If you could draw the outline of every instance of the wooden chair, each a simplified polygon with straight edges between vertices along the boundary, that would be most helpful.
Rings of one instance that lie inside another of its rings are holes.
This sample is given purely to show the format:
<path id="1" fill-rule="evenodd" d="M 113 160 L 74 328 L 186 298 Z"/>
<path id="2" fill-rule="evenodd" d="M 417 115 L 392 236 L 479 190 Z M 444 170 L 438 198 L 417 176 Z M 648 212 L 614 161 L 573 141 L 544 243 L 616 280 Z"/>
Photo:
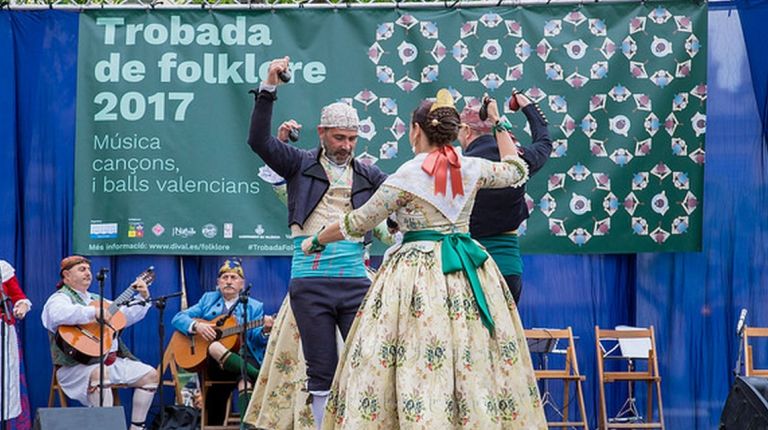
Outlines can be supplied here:
<path id="1" fill-rule="evenodd" d="M 585 406 L 582 383 L 586 380 L 585 376 L 580 374 L 578 365 L 574 340 L 571 327 L 564 329 L 537 329 L 525 330 L 525 335 L 530 345 L 535 342 L 551 342 L 555 340 L 564 340 L 568 343 L 565 352 L 565 363 L 563 368 L 557 369 L 547 369 L 534 370 L 537 381 L 542 381 L 558 380 L 563 382 L 563 408 L 561 421 L 548 422 L 548 427 L 563 428 L 579 427 L 588 430 L 587 417 Z M 571 399 L 570 385 L 575 383 L 576 393 L 576 399 L 578 404 L 579 420 L 569 421 L 569 406 Z M 542 353 L 550 354 L 554 351 L 550 350 Z M 543 403 L 547 399 L 542 399 Z"/>
<path id="2" fill-rule="evenodd" d="M 56 398 L 58 397 L 60 407 L 64 408 L 68 406 L 68 399 L 58 381 L 56 373 L 60 366 L 53 365 L 51 381 L 49 392 L 48 407 L 54 407 Z M 111 386 L 113 397 L 113 406 L 120 406 L 120 399 L 118 389 L 128 387 L 122 384 L 115 384 Z"/>
<path id="3" fill-rule="evenodd" d="M 177 404 L 183 404 L 183 400 L 182 396 L 181 387 L 178 381 L 178 367 L 173 356 L 173 352 L 170 347 L 166 347 L 163 357 L 163 366 L 162 370 L 159 363 L 157 370 L 162 382 L 162 387 L 169 386 L 174 386 L 175 399 Z M 165 372 L 170 370 L 171 380 L 165 379 Z"/>
<path id="4" fill-rule="evenodd" d="M 654 330 L 653 326 L 646 328 L 639 328 L 623 326 L 617 326 L 615 330 L 603 329 L 596 325 L 595 330 L 600 402 L 599 407 L 599 427 L 604 430 L 611 429 L 664 429 L 663 408 L 661 394 L 661 378 L 659 374 Z M 629 397 L 625 405 L 629 404 L 628 410 L 636 411 L 632 392 L 634 382 L 645 382 L 647 386 L 647 415 L 643 422 L 616 422 L 617 417 L 609 420 L 606 405 L 605 384 L 624 381 L 629 383 Z M 627 371 L 605 371 L 605 361 L 613 359 L 627 363 Z M 653 421 L 653 390 L 655 386 L 658 409 L 658 421 Z M 636 360 L 642 360 L 647 362 L 647 371 L 639 370 L 634 365 Z M 611 343 L 615 344 L 611 347 L 607 347 Z"/>
<path id="5" fill-rule="evenodd" d="M 234 390 L 229 394 L 227 404 L 225 411 L 225 418 L 222 425 L 209 425 L 207 413 L 205 405 L 209 389 L 214 386 L 227 384 L 231 385 L 236 383 L 230 380 L 213 380 L 207 375 L 206 368 L 206 360 L 194 368 L 184 370 L 197 373 L 200 380 L 200 399 L 202 406 L 200 413 L 200 430 L 240 430 L 240 415 L 232 412 L 232 403 Z M 166 348 L 163 361 L 164 363 L 163 375 L 166 369 L 171 369 L 172 381 L 164 380 L 163 385 L 174 385 L 176 395 L 177 403 L 183 404 L 183 397 L 181 393 L 182 388 L 178 381 L 178 370 L 182 369 L 176 361 L 173 352 L 173 338 Z"/>
<path id="6" fill-rule="evenodd" d="M 218 385 L 229 385 L 233 384 L 233 381 L 229 381 L 213 380 L 207 377 L 206 372 L 202 371 L 202 375 L 201 389 L 202 399 L 201 399 L 203 407 L 201 410 L 201 430 L 240 430 L 240 423 L 239 414 L 233 413 L 232 408 L 233 395 L 236 389 L 236 388 L 229 394 L 225 411 L 225 418 L 222 425 L 208 425 L 205 405 L 208 391 L 211 387 Z"/>
<path id="7" fill-rule="evenodd" d="M 753 354 L 753 347 L 750 343 L 750 338 L 768 338 L 768 328 L 758 327 L 751 327 L 745 326 L 743 333 L 743 346 L 745 353 L 744 367 L 745 369 L 745 376 L 749 377 L 751 376 L 768 377 L 768 368 L 755 368 Z"/>
<path id="8" fill-rule="evenodd" d="M 60 407 L 68 407 L 67 398 L 63 390 L 58 382 L 56 373 L 60 366 L 53 365 L 51 380 L 48 402 L 48 407 L 50 408 L 55 406 L 55 400 L 58 396 Z"/>
<path id="9" fill-rule="evenodd" d="M 61 367 L 54 364 L 52 368 L 51 384 L 49 390 L 48 407 L 54 407 L 56 398 L 58 396 L 60 408 L 68 407 L 68 399 L 60 385 L 57 378 L 57 370 Z M 122 384 L 111 385 L 113 396 L 113 406 L 120 406 L 120 399 L 118 389 L 123 388 L 127 388 L 127 386 Z M 51 363 L 55 363 L 53 350 L 50 350 Z M 49 340 L 53 341 L 53 336 L 49 331 Z"/>

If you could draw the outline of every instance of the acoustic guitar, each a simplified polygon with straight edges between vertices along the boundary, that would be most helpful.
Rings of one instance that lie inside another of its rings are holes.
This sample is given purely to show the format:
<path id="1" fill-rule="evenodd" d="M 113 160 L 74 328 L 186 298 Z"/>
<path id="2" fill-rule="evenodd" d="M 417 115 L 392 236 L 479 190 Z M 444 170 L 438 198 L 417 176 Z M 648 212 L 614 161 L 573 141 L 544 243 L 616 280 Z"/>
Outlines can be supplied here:
<path id="1" fill-rule="evenodd" d="M 185 334 L 175 330 L 169 344 L 170 351 L 172 351 L 174 359 L 177 365 L 185 369 L 193 369 L 204 361 L 208 355 L 208 347 L 214 341 L 209 341 L 205 339 L 198 333 L 191 335 Z M 220 342 L 226 349 L 230 350 L 237 344 L 238 338 L 237 334 L 243 332 L 243 326 L 238 324 L 234 316 L 222 315 L 210 321 L 202 319 L 194 319 L 195 321 L 214 324 L 214 328 L 217 333 L 216 341 Z M 246 331 L 263 325 L 263 318 L 251 321 L 245 326 Z"/>
<path id="2" fill-rule="evenodd" d="M 76 325 L 59 326 L 55 338 L 57 346 L 68 356 L 83 364 L 91 364 L 98 361 L 100 354 L 100 325 L 97 321 L 91 323 Z M 118 331 L 126 326 L 126 317 L 120 310 L 119 305 L 129 302 L 135 293 L 135 286 L 132 284 L 112 302 L 104 300 L 104 307 L 112 316 L 104 325 L 104 334 L 103 349 L 105 355 L 109 352 Z M 151 266 L 137 277 L 149 286 L 156 278 L 154 267 Z M 94 300 L 89 305 L 97 308 L 96 315 L 100 315 L 100 300 Z"/>

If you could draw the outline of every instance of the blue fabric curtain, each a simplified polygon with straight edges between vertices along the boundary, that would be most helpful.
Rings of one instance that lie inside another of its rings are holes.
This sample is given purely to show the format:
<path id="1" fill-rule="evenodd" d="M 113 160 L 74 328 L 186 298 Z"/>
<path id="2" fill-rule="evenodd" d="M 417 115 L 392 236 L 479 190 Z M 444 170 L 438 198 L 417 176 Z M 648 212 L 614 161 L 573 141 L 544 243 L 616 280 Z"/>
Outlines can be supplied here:
<path id="1" fill-rule="evenodd" d="M 759 113 L 762 120 L 762 127 L 764 139 L 764 144 L 768 145 L 768 47 L 765 43 L 766 35 L 765 25 L 768 20 L 768 0 L 736 0 L 738 8 L 747 51 L 749 56 L 749 65 L 751 70 L 754 89 Z"/>
<path id="2" fill-rule="evenodd" d="M 747 65 L 753 59 L 745 46 L 738 12 L 710 10 L 707 157 L 705 176 L 703 252 L 691 253 L 525 257 L 524 287 L 520 311 L 526 327 L 573 327 L 577 340 L 579 367 L 587 377 L 586 398 L 591 427 L 596 426 L 597 402 L 594 326 L 611 327 L 622 324 L 656 327 L 667 428 L 678 429 L 716 428 L 722 406 L 728 393 L 737 351 L 735 324 L 740 308 L 750 308 L 749 325 L 768 326 L 768 316 L 758 312 L 766 306 L 768 222 L 765 212 L 768 177 L 765 146 L 761 144 L 761 121 Z M 16 266 L 20 280 L 35 307 L 21 327 L 32 408 L 46 405 L 51 370 L 47 337 L 40 321 L 40 311 L 58 279 L 58 261 L 71 250 L 73 155 L 75 124 L 75 87 L 77 48 L 77 13 L 55 11 L 33 12 L 0 12 L 0 197 L 0 255 Z M 96 258 L 93 266 L 111 268 L 105 288 L 107 297 L 115 296 L 143 269 L 153 264 L 159 274 L 152 294 L 159 295 L 179 291 L 184 280 L 191 304 L 214 285 L 219 259 L 210 257 L 134 257 Z M 265 303 L 268 313 L 276 311 L 286 292 L 289 274 L 289 258 L 245 258 L 245 272 L 253 284 L 252 295 Z M 125 333 L 135 353 L 148 363 L 159 362 L 158 311 L 151 311 L 145 320 Z M 608 392 L 611 410 L 618 411 L 626 398 L 626 386 L 616 384 Z M 179 301 L 172 301 L 166 311 L 165 324 L 179 308 Z M 166 342 L 172 329 L 166 328 Z"/>

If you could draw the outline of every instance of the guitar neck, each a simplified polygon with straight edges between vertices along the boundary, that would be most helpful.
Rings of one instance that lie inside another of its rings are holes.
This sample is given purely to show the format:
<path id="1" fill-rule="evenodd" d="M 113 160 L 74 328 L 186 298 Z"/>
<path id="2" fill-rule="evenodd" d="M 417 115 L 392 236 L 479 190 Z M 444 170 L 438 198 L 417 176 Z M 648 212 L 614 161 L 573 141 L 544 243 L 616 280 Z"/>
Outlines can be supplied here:
<path id="1" fill-rule="evenodd" d="M 241 333 L 243 329 L 242 325 L 237 325 L 239 326 L 232 327 L 222 330 L 221 338 L 226 337 Z M 256 327 L 260 327 L 263 323 L 263 319 L 259 319 L 257 320 L 251 321 L 246 325 L 245 329 L 246 331 Z"/>
<path id="2" fill-rule="evenodd" d="M 119 304 L 124 303 L 130 299 L 135 293 L 133 286 L 131 285 L 125 290 L 110 304 L 109 309 L 110 314 L 114 315 L 119 309 Z"/>
<path id="3" fill-rule="evenodd" d="M 133 284 L 131 284 L 110 304 L 109 308 L 109 312 L 113 315 L 118 311 L 119 304 L 125 303 L 129 301 L 136 291 Z M 149 286 L 155 280 L 154 267 L 150 266 L 148 269 L 140 274 L 137 279 L 141 279 L 143 281 Z"/>

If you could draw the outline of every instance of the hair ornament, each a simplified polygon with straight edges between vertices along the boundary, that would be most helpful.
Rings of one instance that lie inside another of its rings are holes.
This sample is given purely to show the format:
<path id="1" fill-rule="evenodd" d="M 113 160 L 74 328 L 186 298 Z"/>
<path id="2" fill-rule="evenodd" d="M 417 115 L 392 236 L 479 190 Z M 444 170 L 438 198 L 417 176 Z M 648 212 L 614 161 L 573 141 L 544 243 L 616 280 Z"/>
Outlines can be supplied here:
<path id="1" fill-rule="evenodd" d="M 446 89 L 440 89 L 436 96 L 436 101 L 432 105 L 429 112 L 432 112 L 439 108 L 450 108 L 455 109 L 454 101 L 452 96 L 450 92 Z"/>

